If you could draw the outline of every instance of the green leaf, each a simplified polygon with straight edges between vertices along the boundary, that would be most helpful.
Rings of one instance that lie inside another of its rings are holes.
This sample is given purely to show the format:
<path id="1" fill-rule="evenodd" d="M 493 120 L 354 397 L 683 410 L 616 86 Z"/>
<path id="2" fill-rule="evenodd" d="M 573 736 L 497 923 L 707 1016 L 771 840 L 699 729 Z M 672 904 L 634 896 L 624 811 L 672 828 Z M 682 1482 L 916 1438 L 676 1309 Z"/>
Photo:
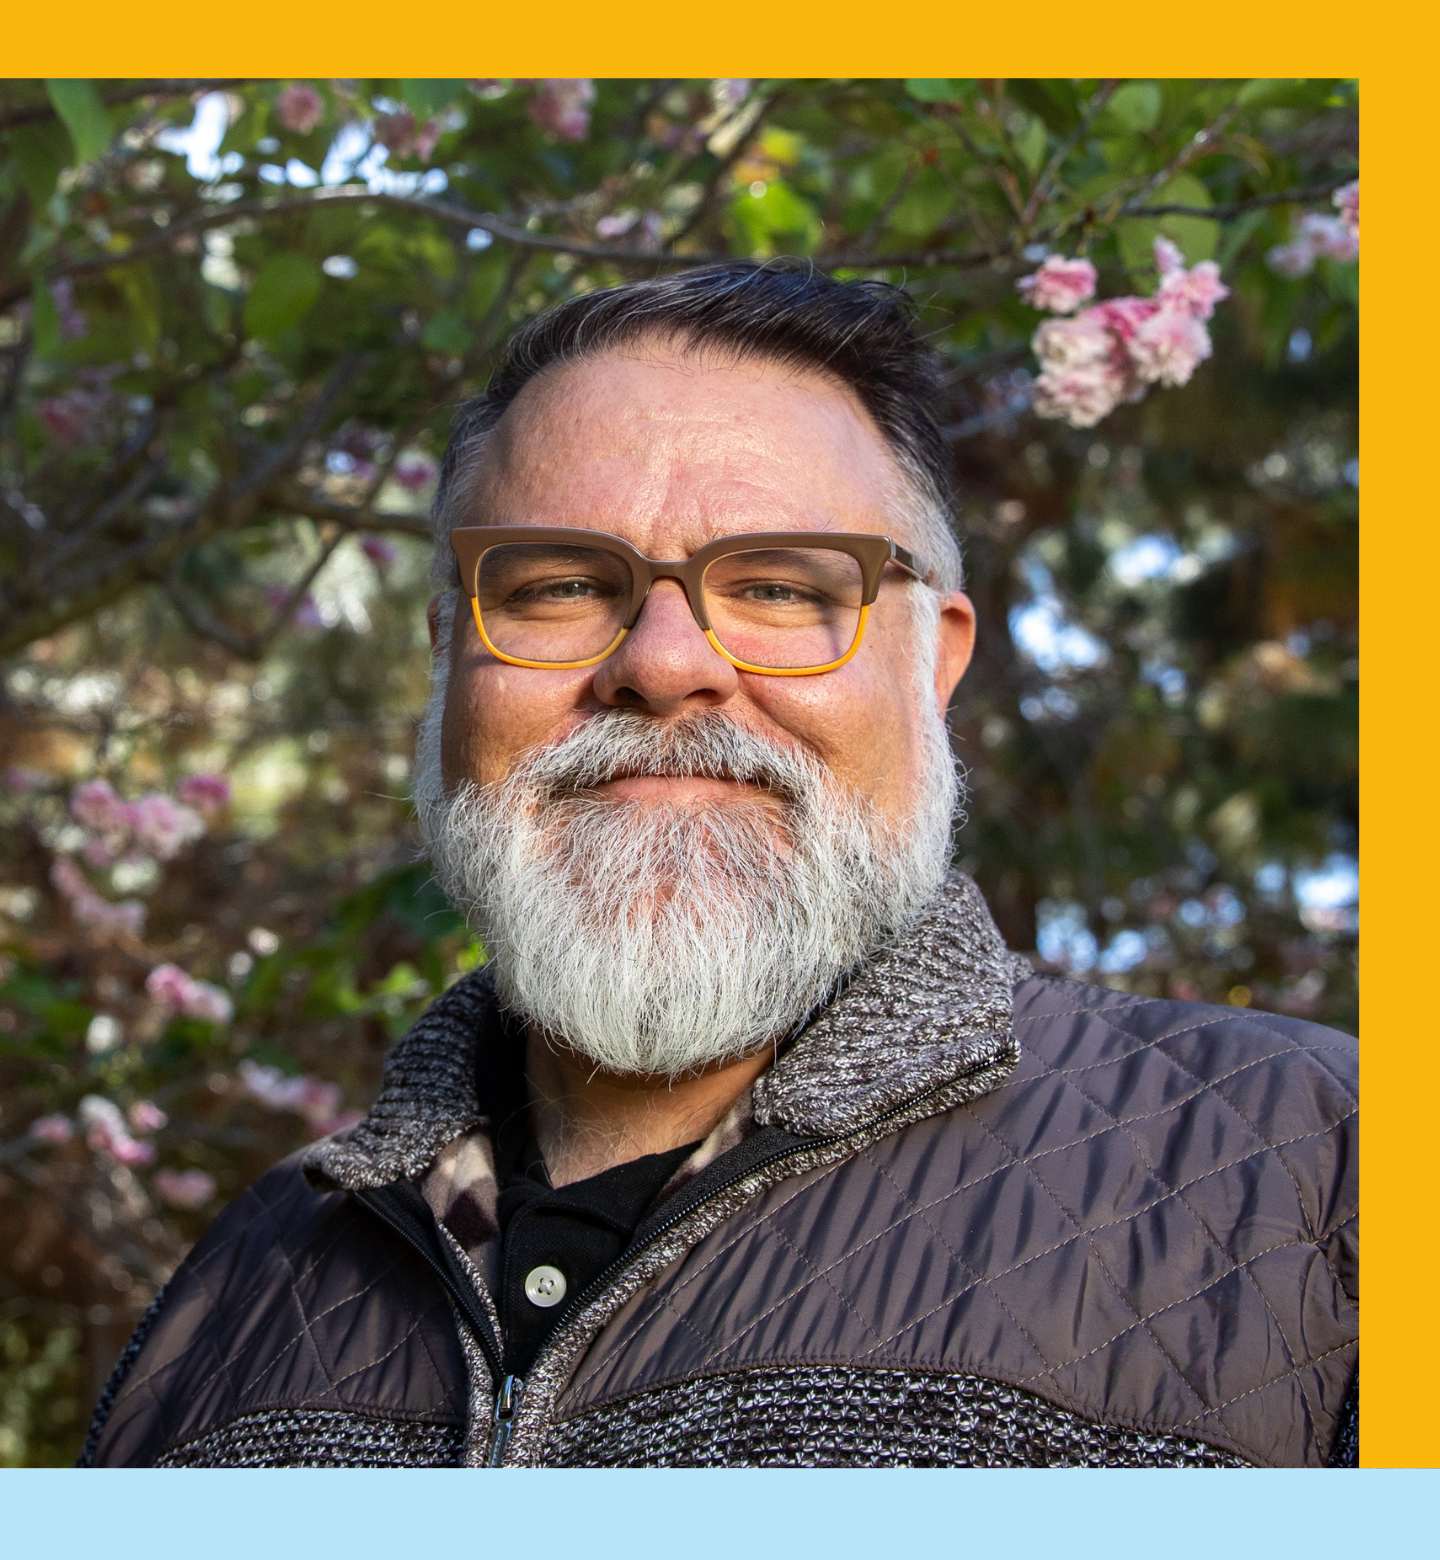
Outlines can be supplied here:
<path id="1" fill-rule="evenodd" d="M 749 248 L 754 252 L 769 254 L 776 252 L 777 240 L 784 239 L 778 247 L 804 252 L 813 248 L 820 238 L 821 224 L 814 208 L 783 181 L 771 180 L 758 194 L 747 191 L 737 196 L 730 209 Z"/>
<path id="2" fill-rule="evenodd" d="M 1258 210 L 1245 213 L 1233 222 L 1226 225 L 1224 236 L 1216 256 L 1222 271 L 1230 268 L 1258 230 L 1265 226 L 1269 219 L 1268 213 Z"/>
<path id="3" fill-rule="evenodd" d="M 421 343 L 427 350 L 459 356 L 469 349 L 473 339 L 473 330 L 465 317 L 457 311 L 446 310 L 432 316 L 426 324 L 421 336 Z"/>
<path id="4" fill-rule="evenodd" d="M 932 103 L 947 103 L 964 101 L 972 83 L 961 79 L 912 79 L 905 82 L 907 93 L 918 101 Z"/>
<path id="5" fill-rule="evenodd" d="M 121 267 L 115 273 L 116 284 L 125 300 L 125 316 L 130 332 L 134 350 L 154 357 L 162 335 L 161 298 L 153 272 L 143 267 Z"/>
<path id="6" fill-rule="evenodd" d="M 61 340 L 58 311 L 49 287 L 42 282 L 37 282 L 34 289 L 32 303 L 32 315 L 35 351 L 44 360 L 55 355 L 60 346 Z"/>
<path id="7" fill-rule="evenodd" d="M 265 339 L 274 339 L 303 320 L 315 303 L 322 285 L 322 273 L 314 261 L 300 255 L 280 254 L 266 261 L 250 290 L 245 302 L 244 322 L 247 333 Z"/>
<path id="8" fill-rule="evenodd" d="M 1111 98 L 1103 116 L 1115 120 L 1133 133 L 1152 130 L 1160 119 L 1163 101 L 1161 89 L 1157 83 L 1133 81 L 1121 86 Z"/>
<path id="9" fill-rule="evenodd" d="M 1153 267 L 1153 244 L 1156 237 L 1163 234 L 1178 245 L 1188 265 L 1214 257 L 1220 236 L 1220 225 L 1208 218 L 1174 215 L 1158 218 L 1128 219 L 1117 223 L 1116 236 L 1122 259 L 1131 270 L 1146 271 Z M 1209 208 L 1213 203 L 1204 183 L 1194 175 L 1182 173 L 1146 199 L 1146 205 L 1179 205 Z"/>
<path id="10" fill-rule="evenodd" d="M 919 238 L 928 238 L 950 215 L 956 204 L 956 192 L 952 183 L 937 169 L 927 167 L 921 170 L 892 209 L 887 225 L 897 234 Z"/>
<path id="11" fill-rule="evenodd" d="M 427 79 L 403 80 L 398 83 L 399 94 L 405 105 L 418 115 L 427 117 L 442 112 L 457 100 L 467 89 L 462 81 L 453 79 Z"/>
<path id="12" fill-rule="evenodd" d="M 1039 171 L 1044 161 L 1048 145 L 1048 136 L 1044 123 L 1037 117 L 1028 117 L 1025 125 L 1014 137 L 1017 151 L 1026 168 L 1033 174 Z"/>
<path id="13" fill-rule="evenodd" d="M 1236 101 L 1241 107 L 1254 109 L 1318 107 L 1322 93 L 1318 83 L 1304 79 L 1275 79 L 1261 78 L 1247 81 L 1236 96 Z"/>
<path id="14" fill-rule="evenodd" d="M 114 134 L 109 115 L 93 82 L 82 79 L 47 80 L 46 86 L 50 101 L 69 132 L 79 163 L 89 163 L 102 155 L 110 145 Z"/>
<path id="15" fill-rule="evenodd" d="M 71 143 L 65 130 L 60 124 L 48 123 L 21 127 L 10 134 L 8 144 L 17 166 L 21 183 L 35 211 L 44 212 L 61 174 L 70 161 Z"/>

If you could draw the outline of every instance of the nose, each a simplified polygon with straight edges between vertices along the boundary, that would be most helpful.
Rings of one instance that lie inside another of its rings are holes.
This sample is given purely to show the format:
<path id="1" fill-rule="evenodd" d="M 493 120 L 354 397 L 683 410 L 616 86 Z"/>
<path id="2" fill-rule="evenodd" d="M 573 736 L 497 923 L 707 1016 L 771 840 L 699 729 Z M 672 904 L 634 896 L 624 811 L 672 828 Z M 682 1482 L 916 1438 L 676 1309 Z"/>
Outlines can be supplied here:
<path id="1" fill-rule="evenodd" d="M 740 688 L 736 669 L 713 649 L 690 609 L 681 583 L 663 578 L 654 583 L 636 623 L 618 649 L 596 668 L 593 685 L 596 696 L 609 706 L 643 709 L 658 715 L 673 715 L 697 708 L 725 704 Z"/>

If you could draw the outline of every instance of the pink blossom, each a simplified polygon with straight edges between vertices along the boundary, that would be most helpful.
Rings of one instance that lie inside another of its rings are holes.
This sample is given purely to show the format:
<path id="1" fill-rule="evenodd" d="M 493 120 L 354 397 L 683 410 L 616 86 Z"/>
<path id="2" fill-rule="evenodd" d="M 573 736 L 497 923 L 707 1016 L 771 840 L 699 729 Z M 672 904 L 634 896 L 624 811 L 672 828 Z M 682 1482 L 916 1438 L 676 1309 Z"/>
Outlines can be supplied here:
<path id="1" fill-rule="evenodd" d="M 52 863 L 50 871 L 51 881 L 67 901 L 71 912 L 77 922 L 103 933 L 125 933 L 137 936 L 144 925 L 145 907 L 134 899 L 111 903 L 98 894 L 71 858 L 60 856 Z"/>
<path id="2" fill-rule="evenodd" d="M 127 830 L 130 823 L 129 809 L 107 781 L 97 778 L 84 782 L 72 791 L 69 804 L 72 817 L 80 824 L 100 834 L 114 834 Z"/>
<path id="3" fill-rule="evenodd" d="M 360 545 L 362 551 L 383 573 L 396 559 L 396 549 L 388 540 L 379 536 L 370 535 L 361 538 Z"/>
<path id="4" fill-rule="evenodd" d="M 91 837 L 81 849 L 81 855 L 87 865 L 96 870 L 105 871 L 115 863 L 116 855 L 112 846 L 100 837 Z"/>
<path id="5" fill-rule="evenodd" d="M 1357 179 L 1335 191 L 1332 196 L 1332 202 L 1340 213 L 1342 218 L 1358 237 L 1359 219 L 1359 180 Z"/>
<path id="6" fill-rule="evenodd" d="M 338 1085 L 303 1074 L 287 1075 L 275 1067 L 246 1060 L 239 1065 L 238 1074 L 247 1094 L 272 1109 L 292 1111 L 302 1116 L 314 1133 L 323 1134 L 340 1129 L 336 1123 L 354 1124 L 340 1114 L 341 1092 Z"/>
<path id="7" fill-rule="evenodd" d="M 1271 269 L 1288 278 L 1297 279 L 1306 275 L 1312 270 L 1316 257 L 1315 251 L 1309 243 L 1296 240 L 1274 247 L 1267 252 L 1266 259 Z"/>
<path id="8" fill-rule="evenodd" d="M 198 811 L 202 816 L 208 816 L 221 809 L 231 801 L 231 783 L 222 775 L 211 772 L 198 772 L 182 779 L 176 790 L 178 800 Z"/>
<path id="9" fill-rule="evenodd" d="M 428 161 L 443 130 L 438 120 L 430 119 L 421 124 L 409 110 L 401 110 L 395 113 L 378 115 L 374 124 L 375 138 L 397 158 L 402 159 L 414 157 L 421 161 Z"/>
<path id="10" fill-rule="evenodd" d="M 1186 384 L 1200 362 L 1209 357 L 1211 350 L 1210 335 L 1201 321 L 1185 311 L 1177 309 L 1162 309 L 1142 325 L 1129 345 L 1129 351 L 1139 377 L 1147 383 L 1177 386 Z"/>
<path id="11" fill-rule="evenodd" d="M 1127 312 L 1117 306 L 1142 300 L 1121 299 L 1089 308 L 1072 318 L 1046 320 L 1035 333 L 1032 344 L 1043 368 L 1034 385 L 1033 406 L 1039 416 L 1063 419 L 1075 427 L 1092 427 L 1134 392 L 1134 379 L 1123 341 L 1111 318 L 1132 330 Z"/>
<path id="12" fill-rule="evenodd" d="M 273 586 L 267 588 L 265 593 L 267 601 L 278 612 L 290 608 L 290 625 L 306 633 L 320 631 L 325 627 L 324 618 L 312 594 L 306 591 L 292 607 L 290 600 L 290 592 L 283 587 Z"/>
<path id="13" fill-rule="evenodd" d="M 372 460 L 384 443 L 384 434 L 376 429 L 356 424 L 352 424 L 343 429 L 335 441 L 335 448 L 357 460 Z"/>
<path id="14" fill-rule="evenodd" d="M 435 463 L 426 457 L 409 457 L 397 463 L 393 475 L 397 484 L 409 491 L 420 491 L 428 487 L 436 480 L 437 472 Z"/>
<path id="15" fill-rule="evenodd" d="M 87 895 L 93 895 L 94 891 L 87 879 L 70 857 L 60 856 L 55 859 L 50 868 L 50 880 L 66 899 L 72 902 Z"/>
<path id="16" fill-rule="evenodd" d="M 242 1086 L 251 1097 L 273 1109 L 298 1111 L 307 1080 L 302 1076 L 292 1076 L 271 1065 L 258 1063 L 248 1059 L 241 1062 L 237 1070 Z"/>
<path id="17" fill-rule="evenodd" d="M 214 1198 L 217 1190 L 215 1179 L 203 1170 L 193 1169 L 181 1171 L 162 1169 L 155 1172 L 152 1183 L 158 1196 L 169 1205 L 185 1210 L 193 1210 L 205 1206 Z"/>
<path id="18" fill-rule="evenodd" d="M 131 1167 L 146 1165 L 153 1162 L 156 1152 L 154 1145 L 125 1134 L 120 1136 L 110 1137 L 99 1143 L 92 1143 L 91 1147 L 102 1147 L 121 1164 Z"/>
<path id="19" fill-rule="evenodd" d="M 1343 263 L 1352 262 L 1358 258 L 1359 250 L 1358 228 L 1351 227 L 1343 217 L 1314 213 L 1309 213 L 1302 218 L 1299 227 L 1299 240 L 1310 244 L 1318 255 Z"/>
<path id="20" fill-rule="evenodd" d="M 1213 314 L 1216 304 L 1231 295 L 1230 291 L 1220 280 L 1218 265 L 1213 261 L 1203 261 L 1187 271 L 1183 267 L 1170 271 L 1162 281 L 1157 296 L 1162 308 L 1178 308 L 1201 320 L 1208 320 Z"/>
<path id="21" fill-rule="evenodd" d="M 185 1009 L 187 1016 L 214 1023 L 227 1023 L 233 1015 L 233 1002 L 225 992 L 211 983 L 197 981 L 193 983 Z"/>
<path id="22" fill-rule="evenodd" d="M 227 994 L 212 984 L 196 980 L 178 966 L 167 962 L 152 969 L 146 979 L 146 994 L 161 1007 L 194 1018 L 217 1023 L 227 1022 L 233 1014 L 233 1005 Z"/>
<path id="23" fill-rule="evenodd" d="M 1163 279 L 1184 268 L 1184 257 L 1178 246 L 1172 241 L 1162 235 L 1157 235 L 1152 246 L 1152 250 L 1157 270 Z"/>
<path id="24" fill-rule="evenodd" d="M 1057 366 L 1043 370 L 1035 382 L 1032 405 L 1037 414 L 1048 418 L 1063 419 L 1075 427 L 1091 427 L 1108 415 L 1124 398 L 1127 387 L 1125 378 L 1108 362 L 1099 362 L 1072 368 Z"/>
<path id="25" fill-rule="evenodd" d="M 165 963 L 152 969 L 146 978 L 145 987 L 148 996 L 161 1005 L 182 1011 L 194 982 L 188 973 L 173 963 Z"/>
<path id="26" fill-rule="evenodd" d="M 312 1129 L 319 1131 L 325 1130 L 338 1113 L 343 1098 L 337 1084 L 312 1078 L 307 1076 L 303 1080 L 298 1109 Z"/>
<path id="27" fill-rule="evenodd" d="M 737 108 L 748 98 L 751 88 L 751 80 L 747 78 L 728 78 L 714 80 L 714 95 L 717 103 L 722 109 L 731 110 Z"/>
<path id="28" fill-rule="evenodd" d="M 74 1124 L 69 1117 L 62 1113 L 53 1113 L 37 1119 L 31 1123 L 29 1130 L 31 1135 L 44 1142 L 54 1145 L 61 1145 L 68 1142 L 73 1138 L 75 1130 Z"/>
<path id="29" fill-rule="evenodd" d="M 58 396 L 46 398 L 38 404 L 37 413 L 45 429 L 56 442 L 67 447 L 74 447 L 91 441 L 96 420 L 104 408 L 103 398 L 89 391 L 75 389 Z"/>
<path id="30" fill-rule="evenodd" d="M 663 233 L 663 223 L 660 214 L 653 211 L 639 212 L 632 210 L 609 214 L 597 220 L 595 227 L 596 236 L 607 240 L 630 236 L 649 248 L 658 248 Z"/>
<path id="31" fill-rule="evenodd" d="M 79 1103 L 77 1114 L 85 1131 L 87 1144 L 94 1150 L 108 1154 L 121 1164 L 132 1166 L 149 1163 L 154 1157 L 154 1145 L 137 1141 L 131 1135 L 124 1117 L 113 1101 L 98 1095 L 87 1095 Z"/>
<path id="32" fill-rule="evenodd" d="M 1355 262 L 1359 253 L 1358 218 L 1358 181 L 1354 184 L 1353 223 L 1349 206 L 1341 203 L 1338 197 L 1346 194 L 1353 186 L 1336 192 L 1336 203 L 1343 206 L 1341 214 L 1307 213 L 1301 218 L 1289 243 L 1272 248 L 1267 255 L 1267 262 L 1273 270 L 1288 277 L 1297 278 L 1308 274 L 1318 258 L 1323 257 L 1341 263 Z"/>
<path id="33" fill-rule="evenodd" d="M 79 922 L 103 934 L 123 934 L 137 937 L 143 929 L 146 915 L 145 907 L 139 900 L 129 899 L 112 903 L 93 893 L 71 902 L 72 912 Z"/>
<path id="34" fill-rule="evenodd" d="M 21 766 L 8 766 L 0 777 L 0 784 L 15 794 L 30 794 L 45 788 L 49 779 L 48 775 L 41 771 Z"/>
<path id="35" fill-rule="evenodd" d="M 127 1113 L 130 1127 L 135 1133 L 148 1134 L 159 1130 L 167 1126 L 169 1118 L 166 1113 L 152 1101 L 140 1100 L 131 1105 Z"/>
<path id="36" fill-rule="evenodd" d="M 307 134 L 316 128 L 324 117 L 325 105 L 323 97 L 315 87 L 302 83 L 289 86 L 280 93 L 276 103 L 277 116 L 285 129 L 300 134 Z"/>
<path id="37" fill-rule="evenodd" d="M 73 281 L 62 277 L 51 286 L 51 294 L 58 317 L 61 336 L 66 339 L 80 339 L 84 337 L 89 326 L 85 313 L 76 306 Z"/>
<path id="38" fill-rule="evenodd" d="M 171 860 L 184 847 L 205 833 L 205 823 L 198 813 L 161 792 L 152 792 L 130 804 L 128 811 L 130 827 L 136 842 L 160 860 Z"/>
<path id="39" fill-rule="evenodd" d="M 1114 343 L 1110 332 L 1098 309 L 1090 309 L 1073 318 L 1047 320 L 1039 326 L 1032 339 L 1032 348 L 1046 369 L 1074 368 L 1109 363 L 1114 356 Z"/>
<path id="40" fill-rule="evenodd" d="M 538 126 L 559 139 L 574 142 L 582 141 L 588 136 L 590 125 L 590 107 L 595 97 L 595 87 L 592 80 L 585 78 L 551 78 L 541 80 L 529 104 L 529 115 Z"/>
<path id="41" fill-rule="evenodd" d="M 91 1094 L 83 1097 L 77 1108 L 78 1119 L 87 1130 L 97 1128 L 119 1133 L 126 1130 L 124 1119 L 119 1107 L 105 1096 Z"/>
<path id="42" fill-rule="evenodd" d="M 1032 307 L 1067 315 L 1094 296 L 1098 274 L 1093 263 L 1086 259 L 1066 259 L 1056 254 L 1045 259 L 1038 270 L 1017 282 L 1017 289 Z"/>
<path id="43" fill-rule="evenodd" d="M 1123 294 L 1116 298 L 1105 300 L 1084 311 L 1079 318 L 1100 326 L 1113 333 L 1119 344 L 1125 347 L 1133 339 L 1141 326 L 1158 312 L 1160 306 L 1155 299 Z"/>

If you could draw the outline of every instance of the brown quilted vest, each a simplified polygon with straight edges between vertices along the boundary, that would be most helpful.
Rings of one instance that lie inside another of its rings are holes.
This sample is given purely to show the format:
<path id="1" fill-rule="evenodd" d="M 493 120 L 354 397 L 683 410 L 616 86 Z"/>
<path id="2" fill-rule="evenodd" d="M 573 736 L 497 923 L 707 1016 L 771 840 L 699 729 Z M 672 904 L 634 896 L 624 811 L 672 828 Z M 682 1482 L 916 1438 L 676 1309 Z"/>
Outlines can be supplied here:
<path id="1" fill-rule="evenodd" d="M 929 916 L 902 944 L 873 958 L 756 1084 L 742 1111 L 645 1219 L 625 1256 L 567 1308 L 525 1382 L 498 1379 L 498 1321 L 486 1280 L 487 1248 L 462 1248 L 436 1214 L 437 1166 L 484 1165 L 486 1102 L 476 1094 L 476 1055 L 500 1033 L 487 971 L 461 979 L 394 1048 L 377 1104 L 361 1125 L 277 1167 L 223 1214 L 157 1298 L 105 1392 L 83 1462 L 103 1466 L 737 1466 L 1321 1465 L 1356 1460 L 1357 1258 L 1355 1041 L 1302 1020 L 1136 996 L 1039 975 L 1005 950 L 974 884 L 956 872 Z"/>

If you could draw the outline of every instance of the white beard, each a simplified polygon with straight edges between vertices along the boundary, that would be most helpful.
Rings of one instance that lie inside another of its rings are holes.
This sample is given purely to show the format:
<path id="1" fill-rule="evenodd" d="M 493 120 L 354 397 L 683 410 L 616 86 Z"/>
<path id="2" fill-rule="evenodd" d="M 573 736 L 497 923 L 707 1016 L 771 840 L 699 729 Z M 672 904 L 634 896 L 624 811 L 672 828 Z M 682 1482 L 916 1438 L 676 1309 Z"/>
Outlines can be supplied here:
<path id="1" fill-rule="evenodd" d="M 755 1052 L 800 1024 L 849 970 L 905 932 L 939 892 L 950 860 L 950 833 L 963 793 L 944 722 L 927 699 L 922 705 L 921 761 L 913 813 L 897 827 L 805 751 L 766 742 L 717 711 L 669 723 L 626 709 L 593 716 L 559 743 L 532 750 L 496 785 L 463 782 L 447 797 L 441 781 L 439 731 L 445 688 L 441 672 L 421 729 L 416 771 L 416 804 L 436 878 L 493 958 L 500 997 L 548 1037 L 608 1072 L 677 1077 Z M 623 772 L 747 779 L 777 794 L 738 793 L 735 801 L 674 803 L 598 798 L 592 789 Z"/>

